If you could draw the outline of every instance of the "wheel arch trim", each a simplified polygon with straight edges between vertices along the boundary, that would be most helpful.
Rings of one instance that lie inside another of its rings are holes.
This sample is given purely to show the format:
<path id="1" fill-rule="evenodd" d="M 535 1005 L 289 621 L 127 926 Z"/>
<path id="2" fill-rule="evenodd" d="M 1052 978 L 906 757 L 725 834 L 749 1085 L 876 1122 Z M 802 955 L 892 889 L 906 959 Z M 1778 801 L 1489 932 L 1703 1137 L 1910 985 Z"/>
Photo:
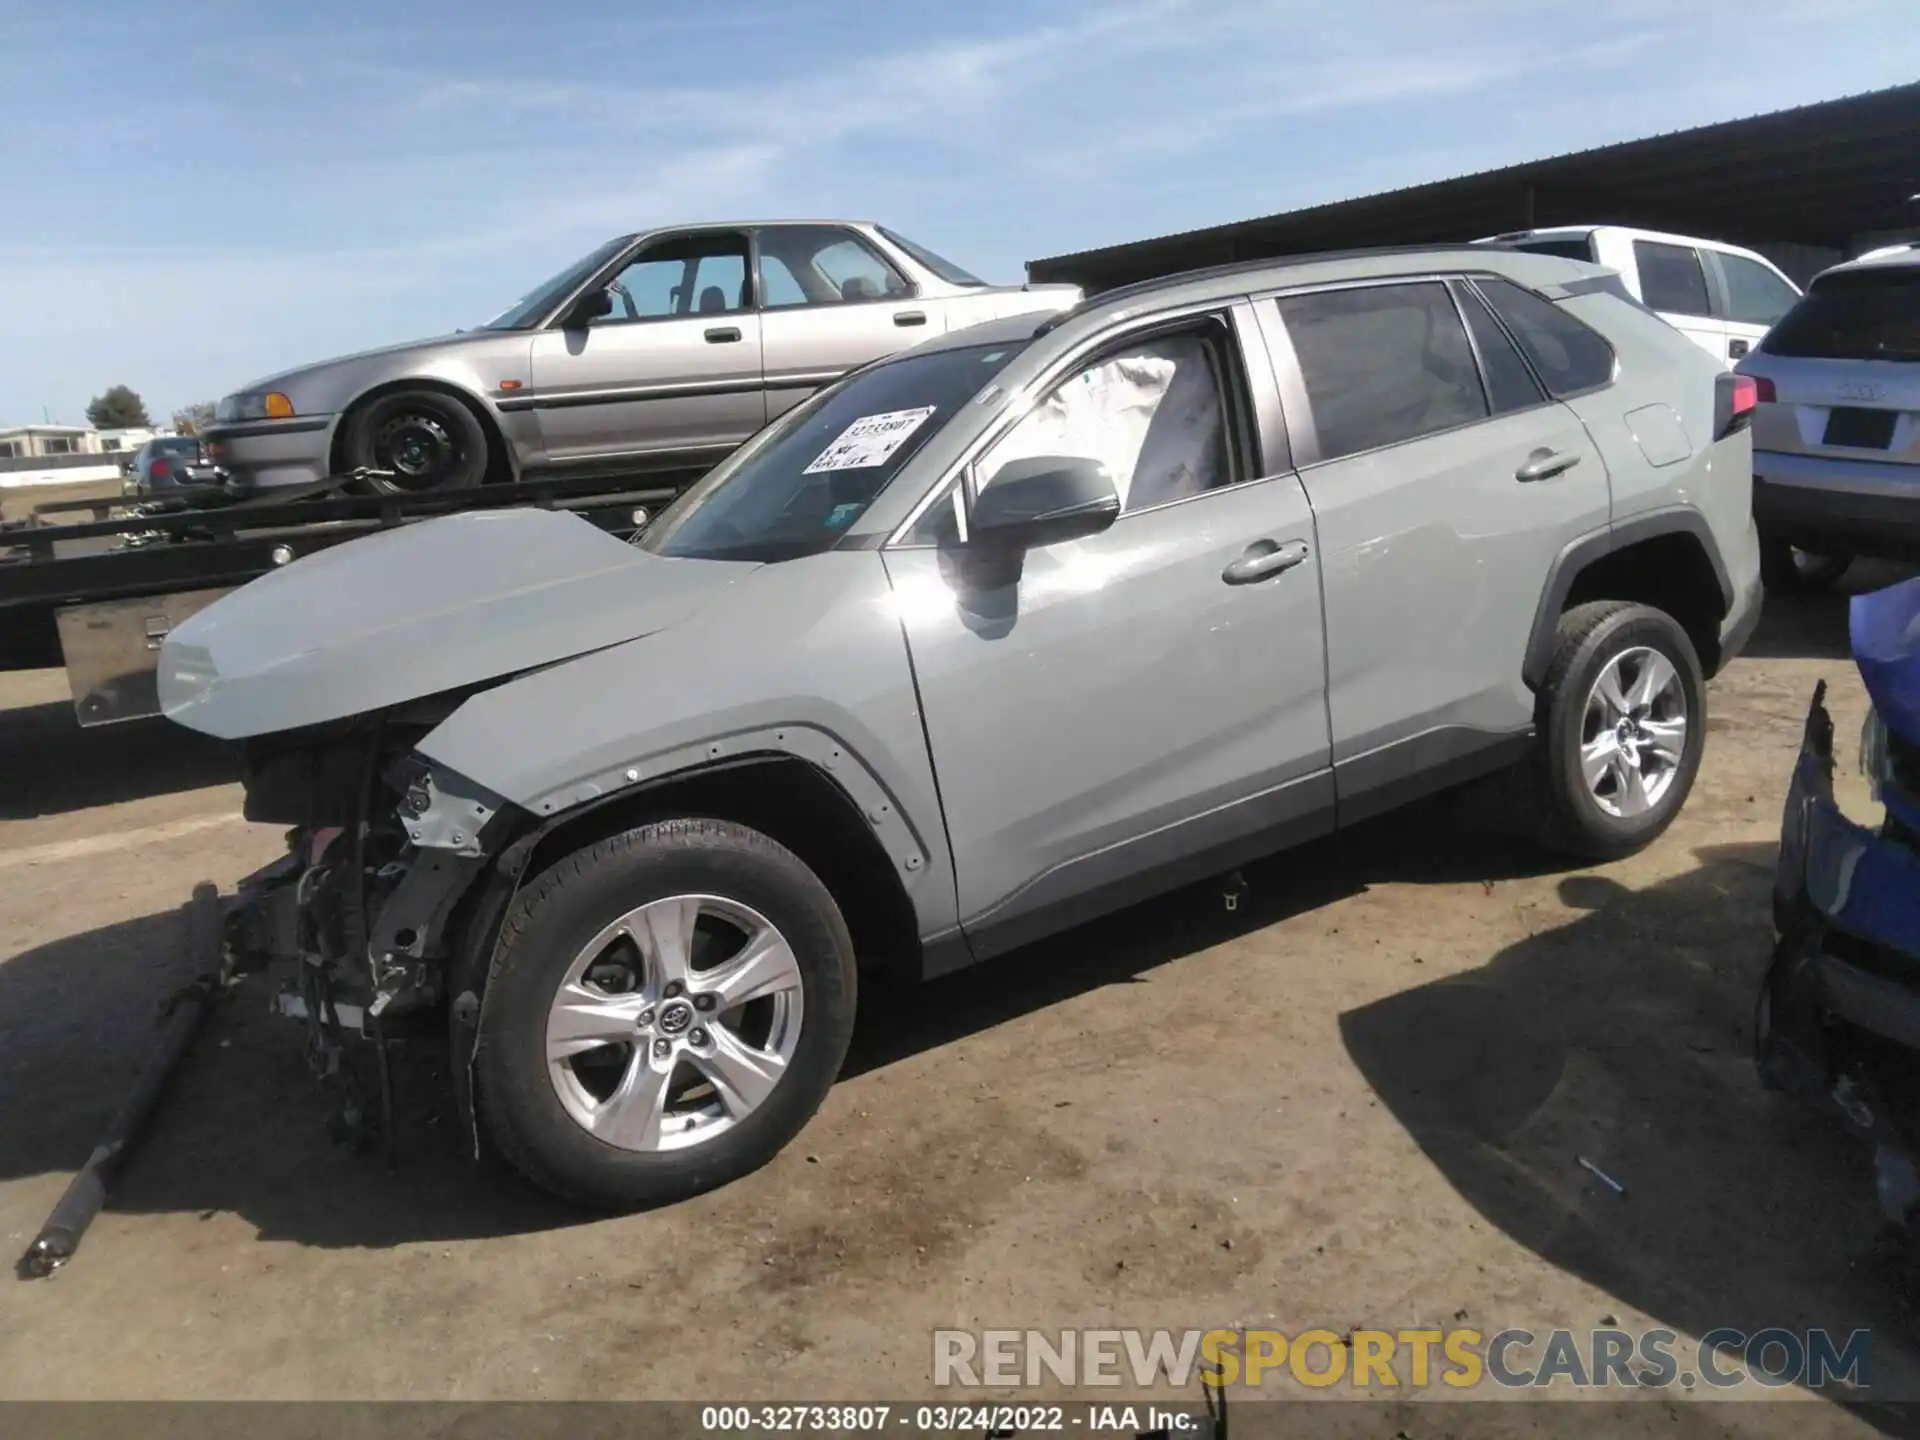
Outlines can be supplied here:
<path id="1" fill-rule="evenodd" d="M 1698 542 L 1711 567 L 1721 602 L 1721 618 L 1732 611 L 1738 596 L 1711 526 L 1700 512 L 1689 507 L 1671 507 L 1637 515 L 1578 537 L 1566 545 L 1553 560 L 1539 599 L 1524 658 L 1522 676 L 1529 687 L 1537 691 L 1552 662 L 1555 630 L 1567 598 L 1581 574 L 1595 563 L 1641 542 L 1672 535 L 1685 535 Z"/>

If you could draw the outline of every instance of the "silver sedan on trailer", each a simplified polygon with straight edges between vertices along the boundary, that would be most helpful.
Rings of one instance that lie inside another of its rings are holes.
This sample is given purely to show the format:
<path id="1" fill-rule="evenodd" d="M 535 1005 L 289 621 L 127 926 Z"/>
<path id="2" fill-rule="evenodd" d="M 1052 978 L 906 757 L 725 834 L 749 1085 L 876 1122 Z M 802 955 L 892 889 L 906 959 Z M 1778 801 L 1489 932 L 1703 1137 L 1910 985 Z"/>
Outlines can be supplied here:
<path id="1" fill-rule="evenodd" d="M 214 459 L 243 491 L 310 484 L 333 474 L 363 469 L 377 488 L 393 492 L 454 490 L 546 472 L 688 467 L 714 462 L 776 417 L 839 375 L 932 336 L 1005 315 L 1070 308 L 1081 296 L 1075 285 L 995 287 L 886 227 L 867 222 L 784 221 L 680 226 L 611 239 L 476 329 L 315 364 L 257 381 L 222 400 L 206 437 Z"/>

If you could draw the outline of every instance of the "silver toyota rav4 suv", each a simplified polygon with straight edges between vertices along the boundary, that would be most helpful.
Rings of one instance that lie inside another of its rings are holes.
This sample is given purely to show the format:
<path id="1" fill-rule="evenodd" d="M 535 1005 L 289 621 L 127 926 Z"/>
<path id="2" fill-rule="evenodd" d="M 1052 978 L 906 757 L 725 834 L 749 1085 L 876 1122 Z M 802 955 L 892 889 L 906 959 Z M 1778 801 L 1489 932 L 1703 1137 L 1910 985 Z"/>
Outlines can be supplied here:
<path id="1" fill-rule="evenodd" d="M 1753 422 L 1756 514 L 1761 528 L 1765 576 L 1770 587 L 1807 588 L 1839 579 L 1853 555 L 1920 560 L 1920 250 L 1897 247 L 1821 272 L 1805 294 L 1737 368 L 1756 382 L 1758 405 Z"/>
<path id="2" fill-rule="evenodd" d="M 946 336 L 852 374 L 775 421 L 626 544 L 570 515 L 530 509 L 459 515 L 375 535 L 295 562 L 206 608 L 167 637 L 158 681 L 165 711 L 183 726 L 247 742 L 246 814 L 293 828 L 288 857 L 244 886 L 229 939 L 246 964 L 289 956 L 298 983 L 282 1005 L 329 1035 L 447 1025 L 464 1116 L 540 1184 L 587 1202 L 623 1207 L 680 1197 L 760 1166 L 818 1107 L 846 1054 L 863 967 L 935 976 L 1471 777 L 1516 765 L 1546 840 L 1579 857 L 1616 857 L 1651 842 L 1684 804 L 1706 743 L 1705 680 L 1741 646 L 1760 603 L 1746 420 L 1753 388 L 1625 295 L 1613 273 L 1555 257 L 1463 248 L 1296 259 L 1202 272 L 1102 295 L 1063 315 L 1010 317 Z"/>
<path id="3" fill-rule="evenodd" d="M 675 226 L 612 239 L 476 329 L 333 360 L 257 381 L 221 401 L 206 436 L 213 456 L 240 490 L 299 486 L 353 470 L 371 471 L 373 488 L 393 492 L 442 491 L 547 473 L 709 465 L 820 386 L 850 369 L 935 335 L 1013 312 L 1067 308 L 1081 297 L 1076 286 L 992 287 L 908 238 L 870 222 L 786 221 Z"/>

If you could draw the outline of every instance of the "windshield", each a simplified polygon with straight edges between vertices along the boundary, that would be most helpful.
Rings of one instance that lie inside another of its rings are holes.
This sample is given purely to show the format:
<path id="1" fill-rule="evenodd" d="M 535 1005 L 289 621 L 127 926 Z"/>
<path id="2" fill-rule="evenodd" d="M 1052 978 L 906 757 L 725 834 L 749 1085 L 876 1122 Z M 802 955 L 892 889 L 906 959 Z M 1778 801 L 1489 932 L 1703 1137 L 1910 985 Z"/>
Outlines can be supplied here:
<path id="1" fill-rule="evenodd" d="M 986 282 L 928 249 L 884 227 L 876 227 L 881 235 L 941 280 L 949 284 L 972 287 L 983 287 Z"/>
<path id="2" fill-rule="evenodd" d="M 528 293 L 512 307 L 478 328 L 486 330 L 510 330 L 527 329 L 537 324 L 557 304 L 631 243 L 633 236 L 623 236 L 607 242 Z"/>
<path id="3" fill-rule="evenodd" d="M 642 539 L 643 548 L 665 556 L 774 562 L 830 550 L 929 438 L 984 389 L 1024 345 L 1025 341 L 939 350 L 900 358 L 856 372 L 775 422 L 668 509 Z"/>
<path id="4" fill-rule="evenodd" d="M 1900 266 L 1834 273 L 1816 280 L 1807 293 L 1767 333 L 1759 347 L 1768 354 L 1801 358 L 1909 361 L 1920 360 L 1920 267 Z"/>

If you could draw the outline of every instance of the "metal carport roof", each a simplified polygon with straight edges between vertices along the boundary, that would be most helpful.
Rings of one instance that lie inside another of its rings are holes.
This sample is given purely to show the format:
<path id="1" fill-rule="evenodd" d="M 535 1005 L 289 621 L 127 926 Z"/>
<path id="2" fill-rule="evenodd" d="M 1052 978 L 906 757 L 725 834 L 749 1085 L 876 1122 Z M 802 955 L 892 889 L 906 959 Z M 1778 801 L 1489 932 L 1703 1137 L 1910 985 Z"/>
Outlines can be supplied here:
<path id="1" fill-rule="evenodd" d="M 1838 257 L 1863 236 L 1912 231 L 1920 222 L 1920 147 L 1920 82 L 1220 226 L 1031 261 L 1027 270 L 1032 281 L 1073 281 L 1094 290 L 1205 265 L 1325 249 L 1464 240 L 1511 230 L 1591 222 L 1615 223 L 1718 238 L 1773 254 L 1803 246 Z"/>

